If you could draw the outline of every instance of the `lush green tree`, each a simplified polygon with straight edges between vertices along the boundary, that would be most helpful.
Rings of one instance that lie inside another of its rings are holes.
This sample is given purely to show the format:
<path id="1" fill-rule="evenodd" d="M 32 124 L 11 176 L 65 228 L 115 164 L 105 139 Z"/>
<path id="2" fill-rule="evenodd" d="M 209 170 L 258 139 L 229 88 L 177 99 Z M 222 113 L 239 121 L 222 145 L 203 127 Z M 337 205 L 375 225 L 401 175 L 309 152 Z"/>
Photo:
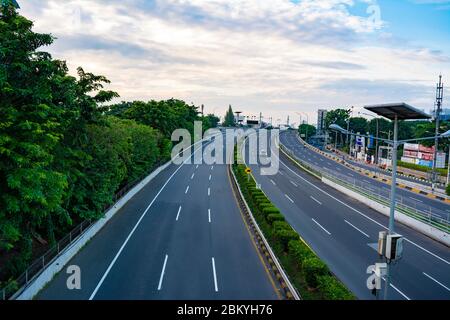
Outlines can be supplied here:
<path id="1" fill-rule="evenodd" d="M 355 133 L 367 134 L 368 130 L 368 122 L 365 118 L 361 117 L 354 117 L 350 118 L 349 130 L 354 132 Z"/>
<path id="2" fill-rule="evenodd" d="M 325 118 L 325 127 L 327 128 L 332 124 L 336 124 L 340 126 L 345 129 L 347 129 L 347 121 L 348 121 L 350 117 L 351 111 L 346 109 L 340 109 L 338 108 L 327 112 L 327 114 Z"/>
<path id="3" fill-rule="evenodd" d="M 57 76 L 64 73 L 63 66 L 57 61 L 52 60 L 48 53 L 36 51 L 40 47 L 49 45 L 54 41 L 50 35 L 32 32 L 32 22 L 19 15 L 11 5 L 2 8 L 0 23 L 0 191 L 0 250 L 9 250 L 19 244 L 27 258 L 31 253 L 31 243 L 33 235 L 46 226 L 51 216 L 66 215 L 61 207 L 61 200 L 68 183 L 65 174 L 52 168 L 54 150 L 62 137 L 60 133 L 60 118 L 64 111 L 63 106 L 55 102 L 53 88 L 59 86 Z"/>
<path id="4" fill-rule="evenodd" d="M 303 134 L 305 138 L 308 137 L 308 138 L 315 135 L 316 133 L 316 127 L 312 126 L 314 125 L 305 124 L 301 124 L 298 129 L 300 135 L 303 136 Z"/>
<path id="5" fill-rule="evenodd" d="M 218 117 L 213 114 L 208 114 L 208 115 L 202 118 L 203 122 L 203 128 L 205 131 L 211 128 L 215 128 L 219 125 L 218 124 L 220 121 L 219 117 Z"/>
<path id="6" fill-rule="evenodd" d="M 229 107 L 226 113 L 224 120 L 223 126 L 228 127 L 234 127 L 235 125 L 235 119 L 233 111 L 231 105 L 229 105 Z"/>

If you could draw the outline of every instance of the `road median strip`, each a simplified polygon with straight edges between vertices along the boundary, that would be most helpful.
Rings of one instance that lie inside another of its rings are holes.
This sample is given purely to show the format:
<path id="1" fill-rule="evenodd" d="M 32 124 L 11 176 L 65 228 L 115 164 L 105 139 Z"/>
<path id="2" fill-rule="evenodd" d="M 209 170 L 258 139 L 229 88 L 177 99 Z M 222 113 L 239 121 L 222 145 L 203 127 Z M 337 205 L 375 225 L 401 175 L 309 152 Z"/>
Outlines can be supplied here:
<path id="1" fill-rule="evenodd" d="M 294 229 L 286 222 L 284 217 L 261 190 L 256 187 L 256 182 L 252 176 L 247 176 L 244 165 L 234 165 L 230 168 L 234 181 L 234 187 L 238 189 L 253 224 L 259 234 L 257 243 L 263 248 L 263 252 L 275 278 L 281 280 L 279 284 L 286 299 L 295 298 L 295 294 L 300 298 L 297 291 L 301 292 L 301 298 L 307 300 L 342 300 L 355 299 L 354 295 L 336 278 Z"/>

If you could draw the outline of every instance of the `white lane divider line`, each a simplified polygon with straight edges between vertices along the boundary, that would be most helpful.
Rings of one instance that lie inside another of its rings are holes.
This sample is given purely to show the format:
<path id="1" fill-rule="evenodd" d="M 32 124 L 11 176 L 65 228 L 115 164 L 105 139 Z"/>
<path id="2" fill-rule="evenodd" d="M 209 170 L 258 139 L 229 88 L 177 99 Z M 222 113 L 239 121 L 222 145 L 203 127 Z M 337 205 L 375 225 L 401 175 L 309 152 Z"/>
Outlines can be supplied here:
<path id="1" fill-rule="evenodd" d="M 195 173 L 193 173 L 191 177 L 191 179 L 192 181 L 195 175 Z"/>
<path id="2" fill-rule="evenodd" d="M 188 192 L 190 187 L 188 185 L 185 192 L 186 195 Z"/>
<path id="3" fill-rule="evenodd" d="M 196 169 L 198 169 L 199 165 L 196 165 Z"/>
<path id="4" fill-rule="evenodd" d="M 286 193 L 285 196 L 291 203 L 295 203 L 294 202 Z"/>
<path id="5" fill-rule="evenodd" d="M 208 220 L 210 224 L 211 222 L 211 211 L 212 210 L 208 209 Z"/>
<path id="6" fill-rule="evenodd" d="M 144 218 L 159 196 L 169 183 L 172 179 L 178 172 L 186 163 L 190 158 L 188 158 L 178 167 L 166 181 L 150 203 L 130 232 L 124 242 L 115 256 L 109 265 L 107 269 L 100 280 L 88 300 L 93 300 L 106 278 L 118 259 L 125 247 Z M 194 151 L 194 156 L 198 151 L 202 150 L 202 145 Z"/>
<path id="7" fill-rule="evenodd" d="M 407 300 L 412 300 L 407 296 L 401 291 L 391 283 L 390 286 L 395 290 Z"/>
<path id="8" fill-rule="evenodd" d="M 179 219 L 180 213 L 182 209 L 182 208 L 181 204 L 178 210 L 177 216 L 176 217 L 176 221 L 180 220 Z"/>
<path id="9" fill-rule="evenodd" d="M 424 275 L 438 284 L 444 288 L 448 291 L 450 291 L 450 288 L 446 286 L 434 278 L 427 274 L 428 273 L 423 272 Z"/>
<path id="10" fill-rule="evenodd" d="M 212 262 L 213 274 L 214 282 L 215 292 L 219 292 L 218 291 L 217 274 L 216 273 L 215 260 L 213 256 L 212 258 Z"/>
<path id="11" fill-rule="evenodd" d="M 270 178 L 271 183 L 275 186 L 276 186 L 276 183 L 271 179 Z"/>
<path id="12" fill-rule="evenodd" d="M 323 230 L 329 235 L 331 235 L 331 233 L 320 224 L 313 218 L 312 217 L 312 221 L 315 223 Z"/>
<path id="13" fill-rule="evenodd" d="M 279 160 L 282 165 L 284 166 L 300 179 L 307 183 L 312 187 L 318 190 L 324 194 L 329 196 L 329 197 L 345 206 L 355 212 L 364 217 L 370 221 L 387 230 L 388 228 L 382 224 L 371 218 L 367 215 L 356 209 L 346 203 L 331 195 L 322 189 L 302 177 L 286 165 L 283 161 Z M 405 240 L 406 241 L 427 253 L 439 260 L 447 264 L 448 265 L 450 265 L 450 262 L 427 249 L 408 239 L 409 238 L 404 238 Z M 383 187 L 384 191 L 387 188 Z"/>
<path id="14" fill-rule="evenodd" d="M 409 198 L 417 202 L 423 203 L 423 201 L 416 198 L 411 197 Z"/>
<path id="15" fill-rule="evenodd" d="M 214 170 L 214 166 L 211 166 L 211 170 Z"/>
<path id="16" fill-rule="evenodd" d="M 168 257 L 168 255 L 166 254 L 164 262 L 161 273 L 158 287 L 158 291 L 160 291 L 162 288 L 162 284 L 164 276 L 167 263 Z"/>
<path id="17" fill-rule="evenodd" d="M 298 185 L 294 182 L 290 180 L 290 183 L 296 187 L 298 187 Z"/>
<path id="18" fill-rule="evenodd" d="M 209 197 L 211 193 L 210 192 L 210 188 L 208 188 L 208 195 Z"/>
<path id="19" fill-rule="evenodd" d="M 346 223 L 358 231 L 364 235 L 368 238 L 370 238 L 370 236 L 366 233 L 361 230 L 346 220 L 344 220 Z"/>
<path id="20" fill-rule="evenodd" d="M 310 196 L 311 199 L 320 205 L 321 205 L 323 204 L 312 196 Z"/>
<path id="21" fill-rule="evenodd" d="M 209 181 L 211 181 L 212 177 L 211 173 L 209 176 Z"/>

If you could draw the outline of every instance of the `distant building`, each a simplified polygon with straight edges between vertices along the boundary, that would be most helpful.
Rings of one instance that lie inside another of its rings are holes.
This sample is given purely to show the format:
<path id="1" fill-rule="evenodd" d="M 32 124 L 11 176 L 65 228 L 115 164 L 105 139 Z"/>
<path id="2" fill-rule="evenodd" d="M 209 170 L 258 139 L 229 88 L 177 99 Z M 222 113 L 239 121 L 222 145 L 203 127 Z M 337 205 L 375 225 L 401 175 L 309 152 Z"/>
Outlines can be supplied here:
<path id="1" fill-rule="evenodd" d="M 440 120 L 443 121 L 450 121 L 450 109 L 442 109 L 440 115 Z M 433 117 L 434 120 L 436 116 L 436 112 L 433 110 L 431 113 Z"/>
<path id="2" fill-rule="evenodd" d="M 327 110 L 323 109 L 319 109 L 318 112 L 317 130 L 318 131 L 317 134 L 322 134 L 326 129 L 326 125 L 325 121 L 327 113 Z"/>

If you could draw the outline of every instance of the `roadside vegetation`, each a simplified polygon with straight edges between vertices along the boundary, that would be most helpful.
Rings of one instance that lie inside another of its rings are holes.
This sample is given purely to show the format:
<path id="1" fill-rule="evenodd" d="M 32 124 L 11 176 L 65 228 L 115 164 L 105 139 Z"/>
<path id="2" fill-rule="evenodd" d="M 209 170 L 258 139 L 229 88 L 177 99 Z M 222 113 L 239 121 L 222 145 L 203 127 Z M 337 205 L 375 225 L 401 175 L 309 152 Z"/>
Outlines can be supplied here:
<path id="1" fill-rule="evenodd" d="M 233 170 L 237 179 L 246 201 L 250 208 L 259 226 L 290 279 L 299 292 L 302 298 L 306 300 L 352 300 L 356 299 L 354 295 L 331 273 L 327 266 L 313 251 L 293 228 L 289 224 L 285 219 L 281 212 L 271 202 L 261 190 L 257 188 L 255 180 L 245 172 L 246 166 L 234 164 Z"/>
<path id="2" fill-rule="evenodd" d="M 197 107 L 178 100 L 139 102 L 128 102 L 107 106 L 113 100 L 118 98 L 120 94 L 104 89 L 109 83 L 108 78 L 87 72 L 82 67 L 78 68 L 76 77 L 70 75 L 66 62 L 54 59 L 50 54 L 38 49 L 52 44 L 54 39 L 51 35 L 32 32 L 33 23 L 17 13 L 12 6 L 2 6 L 0 21 L 0 234 L 0 288 L 24 271 L 32 259 L 41 254 L 76 225 L 87 219 L 100 219 L 112 201 L 116 192 L 142 178 L 153 169 L 169 159 L 172 145 L 170 138 L 173 128 L 185 128 L 192 131 L 194 120 L 203 121 L 203 130 L 217 126 L 219 119 L 212 115 L 201 117 Z"/>

